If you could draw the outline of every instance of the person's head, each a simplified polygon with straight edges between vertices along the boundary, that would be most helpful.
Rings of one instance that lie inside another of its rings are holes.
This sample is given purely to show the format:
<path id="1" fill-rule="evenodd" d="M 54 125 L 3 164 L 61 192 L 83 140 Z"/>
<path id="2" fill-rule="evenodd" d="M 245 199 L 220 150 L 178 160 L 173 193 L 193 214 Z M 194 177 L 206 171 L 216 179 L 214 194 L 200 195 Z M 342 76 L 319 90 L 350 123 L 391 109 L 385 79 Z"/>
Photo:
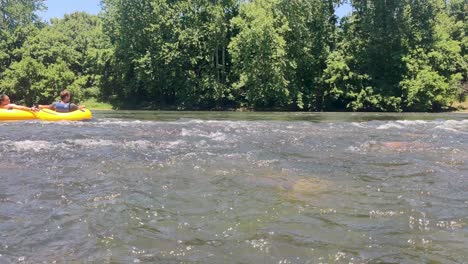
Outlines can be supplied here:
<path id="1" fill-rule="evenodd" d="M 64 90 L 60 92 L 60 96 L 62 101 L 66 103 L 69 102 L 71 94 L 70 93 L 68 90 Z"/>
<path id="2" fill-rule="evenodd" d="M 10 103 L 10 100 L 8 96 L 4 94 L 1 94 L 0 97 L 0 104 L 2 105 L 6 105 Z"/>

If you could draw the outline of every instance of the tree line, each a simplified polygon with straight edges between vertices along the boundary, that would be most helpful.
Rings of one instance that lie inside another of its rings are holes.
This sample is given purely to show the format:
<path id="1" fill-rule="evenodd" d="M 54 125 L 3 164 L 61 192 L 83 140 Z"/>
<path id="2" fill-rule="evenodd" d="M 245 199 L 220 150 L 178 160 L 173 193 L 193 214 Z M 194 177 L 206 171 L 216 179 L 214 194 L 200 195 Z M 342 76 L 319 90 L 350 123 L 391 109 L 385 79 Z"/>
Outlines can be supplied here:
<path id="1" fill-rule="evenodd" d="M 442 111 L 453 102 L 464 98 L 468 76 L 468 56 L 466 52 L 468 44 L 466 15 L 468 11 L 468 4 L 463 0 L 249 0 L 141 0 L 137 1 L 115 0 L 101 0 L 102 11 L 98 16 L 79 12 L 45 22 L 36 14 L 45 8 L 43 0 L 0 0 L 0 92 L 9 94 L 15 101 L 27 104 L 51 102 L 63 88 L 70 89 L 78 101 L 92 98 L 111 103 L 115 108 L 156 109 L 238 109 L 305 111 Z M 343 4 L 351 5 L 353 12 L 341 18 L 335 15 L 336 9 Z"/>

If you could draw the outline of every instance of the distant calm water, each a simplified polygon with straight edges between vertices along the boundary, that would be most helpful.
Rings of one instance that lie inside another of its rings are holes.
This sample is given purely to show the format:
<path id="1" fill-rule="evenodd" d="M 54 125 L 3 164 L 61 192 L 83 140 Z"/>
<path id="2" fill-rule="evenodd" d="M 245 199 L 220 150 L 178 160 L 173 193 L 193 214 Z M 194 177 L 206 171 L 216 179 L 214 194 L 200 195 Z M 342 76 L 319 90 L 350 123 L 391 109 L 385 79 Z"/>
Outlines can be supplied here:
<path id="1" fill-rule="evenodd" d="M 87 122 L 42 122 L 36 121 L 0 123 L 0 263 L 232 263 L 467 263 L 468 254 L 468 114 L 377 114 L 355 113 L 243 113 L 221 112 L 158 112 L 94 111 L 94 120 Z"/>

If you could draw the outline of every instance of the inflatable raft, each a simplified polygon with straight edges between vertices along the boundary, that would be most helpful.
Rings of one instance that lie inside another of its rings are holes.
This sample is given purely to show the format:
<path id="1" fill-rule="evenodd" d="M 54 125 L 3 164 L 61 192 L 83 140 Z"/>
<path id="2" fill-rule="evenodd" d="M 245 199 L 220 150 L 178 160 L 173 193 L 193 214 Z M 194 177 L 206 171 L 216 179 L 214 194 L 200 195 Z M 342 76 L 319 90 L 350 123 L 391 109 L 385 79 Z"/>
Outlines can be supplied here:
<path id="1" fill-rule="evenodd" d="M 33 112 L 21 110 L 13 109 L 12 110 L 6 109 L 0 109 L 0 121 L 28 120 L 32 120 L 37 119 L 47 121 L 76 121 L 87 120 L 92 119 L 92 113 L 88 109 L 78 110 L 72 112 L 66 113 L 60 113 L 53 110 L 43 109 L 37 112 Z"/>
<path id="2" fill-rule="evenodd" d="M 37 117 L 31 112 L 22 110 L 12 109 L 11 110 L 7 109 L 0 109 L 0 121 L 9 120 L 26 120 L 37 119 Z"/>

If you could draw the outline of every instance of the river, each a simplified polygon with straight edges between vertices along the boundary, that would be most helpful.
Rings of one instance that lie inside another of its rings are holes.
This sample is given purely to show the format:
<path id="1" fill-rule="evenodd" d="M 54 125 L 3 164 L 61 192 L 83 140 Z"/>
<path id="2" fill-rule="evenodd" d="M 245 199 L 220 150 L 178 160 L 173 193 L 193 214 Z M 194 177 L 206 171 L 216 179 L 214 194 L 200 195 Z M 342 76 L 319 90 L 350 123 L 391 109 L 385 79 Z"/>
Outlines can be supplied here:
<path id="1" fill-rule="evenodd" d="M 290 113 L 175 112 L 95 111 L 93 120 L 86 122 L 47 122 L 33 121 L 0 123 L 0 263 L 282 263 L 465 263 L 468 258 L 468 114 Z"/>

